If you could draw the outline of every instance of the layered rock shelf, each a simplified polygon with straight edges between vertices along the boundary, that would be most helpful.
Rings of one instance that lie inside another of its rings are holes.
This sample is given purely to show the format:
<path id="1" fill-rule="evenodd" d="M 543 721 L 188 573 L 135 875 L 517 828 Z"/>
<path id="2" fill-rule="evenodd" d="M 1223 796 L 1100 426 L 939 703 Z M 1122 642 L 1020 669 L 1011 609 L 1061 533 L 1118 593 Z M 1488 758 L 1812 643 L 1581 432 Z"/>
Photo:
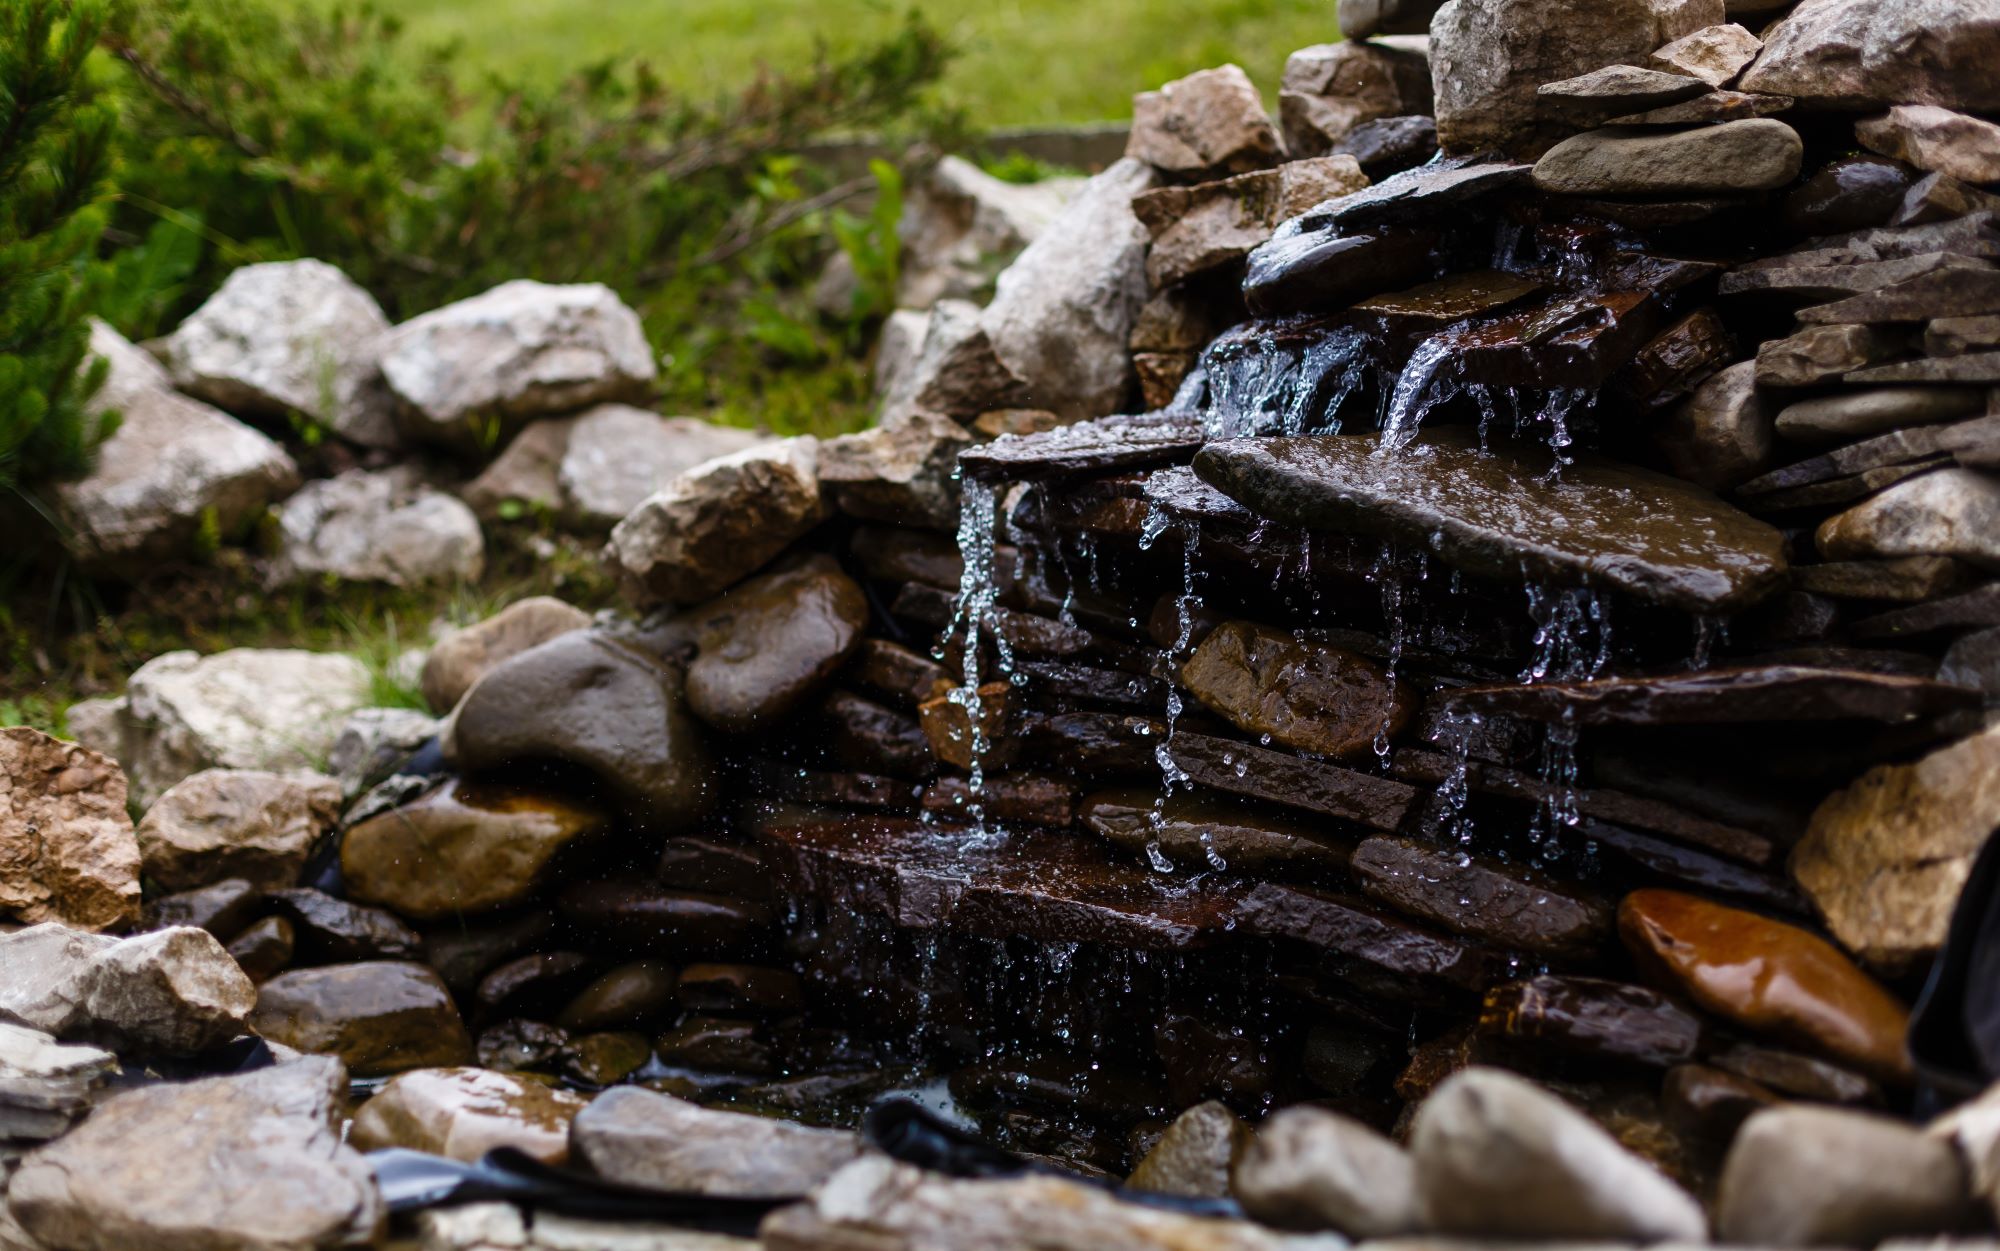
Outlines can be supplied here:
<path id="1" fill-rule="evenodd" d="M 17 729 L 0 734 L 0 909 L 26 929 L 0 934 L 0 1247 L 331 1247 L 388 1236 L 358 1145 L 476 1160 L 498 1145 L 635 1190 L 771 1202 L 754 1231 L 766 1247 L 1288 1247 L 1298 1235 L 1857 1246 L 1992 1230 L 1995 1187 L 1989 963 L 1975 862 L 2000 819 L 2000 269 L 2000 18 L 1968 0 L 1342 2 L 1343 42 L 1292 56 L 1274 121 L 1241 68 L 1206 70 L 1139 97 L 1130 153 L 1045 218 L 987 306 L 942 299 L 886 379 L 880 427 L 830 441 L 706 439 L 697 458 L 561 479 L 566 508 L 617 522 L 605 554 L 629 609 L 595 617 L 529 600 L 439 643 L 422 675 L 438 723 L 363 735 L 343 785 L 299 771 L 288 740 L 331 733 L 362 697 L 334 660 L 257 652 L 154 660 L 120 704 L 74 720 L 107 755 Z M 651 369 L 620 309 L 581 289 L 564 315 L 599 328 L 604 359 L 575 378 L 544 378 L 532 353 L 471 383 L 439 363 L 459 322 L 510 317 L 523 344 L 550 315 L 517 285 L 393 330 L 379 372 L 447 445 L 465 416 L 559 387 L 573 415 L 508 472 L 612 459 Z M 214 402 L 295 403 L 283 362 L 228 360 L 225 319 L 208 318 L 169 341 L 174 380 Z M 894 1096 L 917 1096 L 1031 1169 L 956 1170 L 854 1131 Z M 528 1205 L 425 1213 L 424 1247 L 584 1247 L 589 1223 Z M 214 1072 L 216 1047 L 250 1032 L 279 1064 L 106 1097 L 114 1058 Z M 1911 1011 L 1936 965 L 1927 1013 L 1964 1009 L 1945 1051 L 1912 1046 Z M 257 1185 L 286 1219 L 259 1230 L 219 1197 Z M 368 437 L 364 376 L 324 419 Z M 260 1135 L 248 1170 L 223 1141 Z"/>

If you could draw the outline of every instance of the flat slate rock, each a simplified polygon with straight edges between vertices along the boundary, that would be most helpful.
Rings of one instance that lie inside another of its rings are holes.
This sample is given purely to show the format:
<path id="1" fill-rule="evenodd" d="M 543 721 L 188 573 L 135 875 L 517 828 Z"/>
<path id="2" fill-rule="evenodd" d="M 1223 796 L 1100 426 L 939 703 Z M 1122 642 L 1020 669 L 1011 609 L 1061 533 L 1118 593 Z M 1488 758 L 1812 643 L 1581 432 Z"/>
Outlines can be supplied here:
<path id="1" fill-rule="evenodd" d="M 1265 937 L 1281 937 L 1308 944 L 1344 961 L 1357 961 L 1372 965 L 1398 978 L 1440 989 L 1477 992 L 1503 977 L 1508 962 L 1496 952 L 1457 937 L 1436 933 L 1360 897 L 1268 882 L 1254 886 L 1238 905 L 1237 920 L 1248 933 Z"/>
<path id="2" fill-rule="evenodd" d="M 1961 595 L 1891 611 L 1854 623 L 1850 632 L 1858 639 L 1910 638 L 1940 632 L 1976 629 L 2000 625 L 2000 583 L 1992 583 Z"/>
<path id="3" fill-rule="evenodd" d="M 1541 109 L 1554 116 L 1592 123 L 1620 110 L 1646 110 L 1685 101 L 1714 89 L 1701 79 L 1686 75 L 1630 65 L 1612 65 L 1575 77 L 1539 85 L 1535 90 Z"/>
<path id="4" fill-rule="evenodd" d="M 1791 97 L 1723 90 L 1697 96 L 1684 101 L 1609 119 L 1608 125 L 1635 127 L 1693 125 L 1773 116 L 1790 110 L 1795 102 Z"/>
<path id="5" fill-rule="evenodd" d="M 1917 278 L 1949 270 L 1993 270 L 1991 262 L 1947 252 L 1938 252 L 1849 264 L 1807 265 L 1740 269 L 1724 276 L 1718 286 L 1720 295 L 1764 293 L 1822 300 L 1835 300 L 1902 284 Z"/>
<path id="6" fill-rule="evenodd" d="M 1691 612 L 1728 612 L 1749 605 L 1779 586 L 1787 569 L 1780 533 L 1682 480 L 1582 455 L 1552 479 L 1546 453 L 1524 449 L 1481 451 L 1469 431 L 1445 430 L 1399 451 L 1386 450 L 1373 435 L 1339 435 L 1227 441 L 1208 445 L 1194 460 L 1197 473 L 1254 512 L 1287 524 L 1423 543 L 1449 565 L 1504 580 L 1539 577 L 1598 583 Z"/>
<path id="7" fill-rule="evenodd" d="M 1814 239 L 1795 249 L 1744 263 L 1744 269 L 1853 264 L 1943 252 L 1985 259 L 2000 258 L 2000 230 L 1996 230 L 1996 214 L 1980 213 L 1946 221 L 1902 226 L 1871 227 Z"/>
<path id="8" fill-rule="evenodd" d="M 1822 509 L 1857 502 L 1908 478 L 1953 464 L 1949 455 L 1936 455 L 1901 464 L 1881 467 L 1801 486 L 1782 488 L 1748 497 L 1743 500 L 1745 507 L 1761 516 L 1804 509 Z"/>
<path id="9" fill-rule="evenodd" d="M 1967 421 L 1897 430 L 1783 467 L 1746 482 L 1736 490 L 1740 497 L 1751 497 L 1846 477 L 1872 470 L 1923 460 L 1931 457 L 1989 448 L 2000 442 L 2000 416 L 1984 416 Z"/>
<path id="10" fill-rule="evenodd" d="M 1847 390 L 1794 403 L 1779 411 L 1774 426 L 1781 437 L 1799 442 L 1824 444 L 1862 438 L 1914 426 L 1930 425 L 1978 414 L 1986 405 L 1985 392 L 1977 388 L 1911 387 Z"/>
<path id="11" fill-rule="evenodd" d="M 1427 165 L 1395 175 L 1365 189 L 1328 201 L 1295 219 L 1298 230 L 1313 231 L 1331 227 L 1346 229 L 1393 219 L 1406 219 L 1411 214 L 1451 207 L 1527 182 L 1534 168 L 1527 164 L 1489 162 L 1485 163 Z"/>
<path id="12" fill-rule="evenodd" d="M 1146 477 L 1143 490 L 1148 503 L 1176 516 L 1198 521 L 1255 522 L 1254 514 L 1216 488 L 1201 480 L 1189 466 L 1175 466 L 1154 472 Z"/>
<path id="13" fill-rule="evenodd" d="M 1849 373 L 1845 377 L 1846 382 L 1858 384 L 1941 383 L 1970 383 L 1987 384 L 2000 382 L 2000 351 L 1986 351 L 1942 357 L 1929 357 L 1874 366 Z"/>
<path id="14" fill-rule="evenodd" d="M 1803 142 L 1788 124 L 1762 117 L 1684 130 L 1606 127 L 1572 137 L 1550 149 L 1533 167 L 1533 184 L 1544 192 L 1568 195 L 1658 195 L 1675 196 L 1766 191 L 1786 186 L 1797 177 L 1803 157 Z"/>
<path id="15" fill-rule="evenodd" d="M 987 480 L 1035 480 L 1150 466 L 1187 457 L 1199 448 L 1205 438 L 1200 420 L 1192 418 L 1115 416 L 1079 423 L 1028 436 L 1005 437 L 960 453 L 960 469 L 968 477 Z"/>
<path id="16" fill-rule="evenodd" d="M 1109 848 L 1093 839 L 1037 831 L 1004 833 L 885 817 L 786 826 L 763 830 L 768 860 L 794 890 L 828 905 L 886 915 L 895 925 L 916 929 L 944 928 L 991 937 L 1025 936 L 1046 942 L 1093 942 L 1148 950 L 1180 950 L 1209 943 L 1229 928 L 1237 900 L 1232 888 L 1190 888 L 1114 858 Z"/>
<path id="17" fill-rule="evenodd" d="M 1950 268 L 1936 270 L 1881 289 L 1799 311 L 1799 321 L 1809 324 L 1907 322 L 2000 313 L 2000 269 Z"/>
<path id="18" fill-rule="evenodd" d="M 1568 719 L 1580 724 L 1687 725 L 1844 720 L 1867 720 L 1893 724 L 1941 715 L 1977 706 L 1977 694 L 1933 680 L 1866 672 L 1776 665 L 1726 668 L 1655 677 L 1612 678 L 1581 682 L 1465 688 L 1451 693 L 1445 702 L 1453 712 L 1522 717 L 1542 721 Z"/>
<path id="19" fill-rule="evenodd" d="M 1233 740 L 1181 731 L 1162 744 L 1174 763 L 1194 782 L 1216 790 L 1266 800 L 1387 831 L 1397 830 L 1418 792 L 1408 784 L 1305 757 Z"/>

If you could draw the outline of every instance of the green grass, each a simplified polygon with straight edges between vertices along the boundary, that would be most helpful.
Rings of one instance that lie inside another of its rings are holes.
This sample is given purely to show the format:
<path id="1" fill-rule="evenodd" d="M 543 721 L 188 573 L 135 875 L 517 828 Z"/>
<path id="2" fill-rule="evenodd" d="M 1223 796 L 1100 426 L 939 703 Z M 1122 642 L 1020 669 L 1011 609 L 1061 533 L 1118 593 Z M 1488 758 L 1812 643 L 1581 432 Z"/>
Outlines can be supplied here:
<path id="1" fill-rule="evenodd" d="M 1286 55 L 1300 46 L 1337 39 L 1332 0 L 988 0 L 970 5 L 951 0 L 917 0 L 913 5 L 944 30 L 963 52 L 943 86 L 944 102 L 965 108 L 973 124 L 981 128 L 1127 119 L 1131 95 L 1197 69 L 1235 60 L 1268 95 L 1273 94 Z M 390 6 L 419 41 L 459 40 L 470 64 L 550 75 L 602 58 L 631 56 L 647 60 L 668 82 L 701 97 L 740 88 L 761 65 L 801 65 L 820 39 L 837 50 L 892 31 L 909 5 L 873 0 L 602 0 L 582 7 L 548 0 L 399 0 Z"/>

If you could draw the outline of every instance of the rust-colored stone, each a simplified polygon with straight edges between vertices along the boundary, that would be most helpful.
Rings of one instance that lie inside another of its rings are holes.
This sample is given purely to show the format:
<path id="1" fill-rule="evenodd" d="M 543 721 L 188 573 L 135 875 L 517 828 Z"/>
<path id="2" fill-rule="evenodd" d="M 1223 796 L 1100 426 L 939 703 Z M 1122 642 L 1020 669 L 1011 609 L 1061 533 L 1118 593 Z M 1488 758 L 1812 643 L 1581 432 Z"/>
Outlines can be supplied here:
<path id="1" fill-rule="evenodd" d="M 1241 621 L 1230 621 L 1212 631 L 1180 671 L 1182 680 L 1198 699 L 1248 733 L 1263 735 L 1298 749 L 1336 757 L 1350 757 L 1369 749 L 1379 735 L 1395 736 L 1408 723 L 1413 702 L 1380 665 L 1355 653 L 1303 641 L 1288 633 Z"/>

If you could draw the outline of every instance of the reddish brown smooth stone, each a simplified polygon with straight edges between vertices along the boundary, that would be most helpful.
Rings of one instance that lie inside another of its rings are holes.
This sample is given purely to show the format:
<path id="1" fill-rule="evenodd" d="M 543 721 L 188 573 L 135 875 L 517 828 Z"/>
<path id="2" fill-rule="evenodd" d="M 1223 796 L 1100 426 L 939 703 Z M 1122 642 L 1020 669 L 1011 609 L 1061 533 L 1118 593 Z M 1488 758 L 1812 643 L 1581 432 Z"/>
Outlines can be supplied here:
<path id="1" fill-rule="evenodd" d="M 1491 988 L 1485 996 L 1478 1028 L 1482 1034 L 1528 1041 L 1590 1056 L 1630 1060 L 1661 1067 L 1693 1059 L 1702 1041 L 1702 1023 L 1693 1015 L 1654 990 L 1600 979 L 1549 975 Z"/>
<path id="2" fill-rule="evenodd" d="M 638 949 L 669 956 L 732 949 L 746 943 L 770 924 L 770 908 L 752 901 L 691 892 L 672 891 L 639 879 L 575 883 L 558 894 L 557 907 L 562 916 L 583 928 Z"/>
<path id="3" fill-rule="evenodd" d="M 1204 704 L 1249 734 L 1270 736 L 1275 742 L 1321 755 L 1347 758 L 1368 751 L 1379 735 L 1396 736 L 1408 723 L 1414 703 L 1406 686 L 1398 686 L 1383 667 L 1362 656 L 1336 648 L 1301 641 L 1288 633 L 1242 621 L 1229 621 L 1212 630 L 1181 669 L 1181 681 Z"/>
<path id="4" fill-rule="evenodd" d="M 848 692 L 834 691 L 821 703 L 820 714 L 827 750 L 832 760 L 842 768 L 923 780 L 936 774 L 936 759 L 918 719 Z"/>
<path id="5" fill-rule="evenodd" d="M 710 963 L 688 965 L 681 973 L 678 997 L 683 1007 L 698 1014 L 762 1017 L 780 1016 L 799 1011 L 804 1001 L 799 977 L 788 970 L 760 966 Z"/>
<path id="6" fill-rule="evenodd" d="M 1572 960 L 1589 960 L 1611 945 L 1612 911 L 1603 901 L 1496 862 L 1402 839 L 1370 838 L 1356 847 L 1350 867 L 1364 894 L 1404 913 L 1503 948 Z"/>
<path id="7" fill-rule="evenodd" d="M 1872 1079 L 1814 1057 L 1746 1044 L 1740 1044 L 1706 1057 L 1708 1064 L 1787 1095 L 1817 1102 L 1878 1106 L 1884 1101 L 1882 1089 Z"/>
<path id="8" fill-rule="evenodd" d="M 1251 934 L 1292 939 L 1318 948 L 1337 958 L 1363 962 L 1411 983 L 1414 991 L 1445 989 L 1477 991 L 1499 978 L 1507 964 L 1498 953 L 1428 930 L 1356 898 L 1268 882 L 1255 886 L 1237 908 L 1237 922 Z"/>
<path id="9" fill-rule="evenodd" d="M 660 1060 L 667 1065 L 713 1071 L 763 1075 L 775 1071 L 776 1061 L 773 1049 L 760 1038 L 760 1027 L 753 1021 L 691 1016 L 655 1041 Z"/>
<path id="10" fill-rule="evenodd" d="M 1906 1085 L 1911 1079 L 1911 1064 L 1905 1043 L 1909 1012 L 1897 999 L 1830 944 L 1800 928 L 1671 890 L 1641 890 L 1628 895 L 1619 908 L 1619 930 L 1635 961 L 1656 981 L 1684 994 L 1702 1008 L 1747 1029 L 1821 1051 L 1887 1080 Z"/>
<path id="11" fill-rule="evenodd" d="M 540 1011 L 557 1007 L 587 984 L 586 974 L 591 964 L 590 958 L 578 952 L 556 952 L 529 955 L 506 963 L 491 971 L 481 980 L 475 998 L 479 1006 L 491 1014 L 505 1007 L 515 1009 L 514 1015 L 537 1015 Z"/>

